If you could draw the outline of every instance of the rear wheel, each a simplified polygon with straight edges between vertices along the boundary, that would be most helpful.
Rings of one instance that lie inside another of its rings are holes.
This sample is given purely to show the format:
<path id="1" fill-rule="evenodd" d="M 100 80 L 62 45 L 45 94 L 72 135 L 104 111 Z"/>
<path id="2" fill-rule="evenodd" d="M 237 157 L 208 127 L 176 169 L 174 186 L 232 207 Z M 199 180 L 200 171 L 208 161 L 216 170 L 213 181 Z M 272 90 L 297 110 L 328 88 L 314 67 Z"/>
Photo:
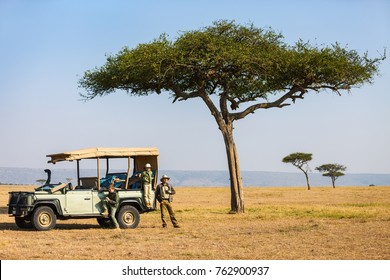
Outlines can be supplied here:
<path id="1" fill-rule="evenodd" d="M 138 225 L 140 221 L 140 215 L 138 211 L 135 207 L 128 205 L 121 207 L 118 213 L 117 218 L 119 224 L 121 228 L 136 228 Z"/>
<path id="2" fill-rule="evenodd" d="M 32 225 L 31 219 L 24 218 L 20 217 L 15 217 L 15 222 L 17 226 L 21 229 L 32 229 L 33 227 L 33 223 Z"/>
<path id="3" fill-rule="evenodd" d="M 56 216 L 54 212 L 50 207 L 46 206 L 42 206 L 35 209 L 35 210 L 32 217 L 32 223 L 35 229 L 40 231 L 44 231 L 49 230 L 55 227 L 56 223 Z"/>

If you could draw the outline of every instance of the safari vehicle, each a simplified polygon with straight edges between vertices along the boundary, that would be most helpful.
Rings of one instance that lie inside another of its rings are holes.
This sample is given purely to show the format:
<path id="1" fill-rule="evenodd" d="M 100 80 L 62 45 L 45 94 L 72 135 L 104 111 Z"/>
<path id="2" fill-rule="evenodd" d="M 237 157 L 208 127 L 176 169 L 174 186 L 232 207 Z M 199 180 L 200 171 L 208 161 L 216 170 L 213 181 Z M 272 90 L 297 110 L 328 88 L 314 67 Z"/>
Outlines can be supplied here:
<path id="1" fill-rule="evenodd" d="M 157 148 L 91 148 L 62 153 L 46 155 L 51 159 L 47 162 L 55 164 L 64 161 L 76 161 L 77 167 L 77 183 L 75 187 L 70 183 L 63 183 L 51 184 L 51 170 L 44 170 L 49 174 L 45 184 L 37 188 L 32 192 L 9 192 L 8 214 L 15 217 L 15 223 L 20 228 L 34 228 L 39 231 L 50 230 L 56 226 L 56 220 L 87 218 L 96 218 L 100 226 L 104 228 L 113 226 L 111 219 L 102 216 L 102 200 L 107 195 L 109 185 L 113 184 L 118 191 L 119 197 L 119 204 L 116 214 L 117 220 L 121 228 L 136 228 L 140 222 L 140 213 L 156 210 L 156 205 L 153 191 L 152 194 L 153 208 L 147 208 L 144 201 L 140 175 L 146 163 L 151 163 L 154 178 L 158 177 L 158 157 L 159 153 Z M 93 177 L 80 177 L 80 162 L 88 159 L 96 160 L 97 175 Z M 122 158 L 119 162 L 127 162 L 126 172 L 110 172 L 110 161 Z M 101 173 L 101 161 L 105 161 L 106 171 L 102 178 Z M 156 178 L 151 185 L 156 187 Z"/>

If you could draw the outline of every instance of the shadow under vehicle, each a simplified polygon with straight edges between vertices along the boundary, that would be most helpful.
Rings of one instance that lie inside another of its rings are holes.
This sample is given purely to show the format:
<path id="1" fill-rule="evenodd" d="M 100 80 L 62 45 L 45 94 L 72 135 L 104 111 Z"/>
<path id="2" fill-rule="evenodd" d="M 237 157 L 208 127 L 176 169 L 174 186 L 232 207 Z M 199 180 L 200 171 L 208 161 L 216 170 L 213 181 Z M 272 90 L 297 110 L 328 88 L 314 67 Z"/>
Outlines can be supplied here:
<path id="1" fill-rule="evenodd" d="M 110 218 L 102 216 L 103 208 L 102 200 L 107 196 L 109 185 L 113 184 L 118 191 L 119 203 L 116 214 L 117 220 L 121 228 L 136 228 L 140 221 L 140 214 L 156 210 L 156 201 L 152 190 L 152 198 L 153 204 L 151 208 L 146 207 L 143 197 L 142 185 L 140 175 L 146 163 L 151 163 L 154 176 L 152 185 L 155 189 L 158 170 L 158 157 L 159 153 L 157 148 L 90 148 L 56 154 L 46 155 L 51 159 L 47 162 L 55 164 L 64 161 L 76 161 L 77 167 L 77 186 L 67 183 L 51 184 L 51 171 L 47 169 L 48 177 L 44 185 L 37 188 L 32 192 L 13 191 L 9 193 L 8 214 L 15 217 L 15 223 L 20 228 L 34 228 L 39 231 L 50 230 L 56 226 L 56 220 L 88 218 L 96 218 L 101 227 L 108 228 L 114 226 Z M 96 160 L 96 176 L 90 177 L 80 177 L 80 166 L 81 160 Z M 110 162 L 115 159 L 123 159 L 120 161 L 127 161 L 127 168 L 125 172 L 110 172 Z M 106 171 L 102 178 L 101 169 L 101 161 L 105 161 Z"/>

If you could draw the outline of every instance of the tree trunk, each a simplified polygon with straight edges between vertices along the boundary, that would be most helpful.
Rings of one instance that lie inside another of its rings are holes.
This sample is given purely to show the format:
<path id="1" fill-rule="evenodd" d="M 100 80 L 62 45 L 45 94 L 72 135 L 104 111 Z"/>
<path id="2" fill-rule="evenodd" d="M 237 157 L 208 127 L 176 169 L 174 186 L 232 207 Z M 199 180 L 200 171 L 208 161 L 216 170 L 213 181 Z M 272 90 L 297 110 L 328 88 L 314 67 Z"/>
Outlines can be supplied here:
<path id="1" fill-rule="evenodd" d="M 306 178 L 308 190 L 310 190 L 310 186 L 309 179 L 307 172 L 304 172 Z"/>
<path id="2" fill-rule="evenodd" d="M 216 121 L 221 132 L 222 133 L 225 145 L 228 162 L 229 172 L 230 177 L 231 199 L 231 208 L 230 213 L 234 214 L 239 213 L 245 213 L 243 191 L 243 187 L 240 168 L 237 150 L 234 142 L 233 135 L 233 123 L 234 119 L 230 117 L 227 107 L 227 100 L 226 95 L 222 94 L 220 98 L 220 104 L 221 112 L 220 112 L 207 94 L 203 92 L 201 96 L 203 100 L 206 104 Z"/>
<path id="3" fill-rule="evenodd" d="M 335 188 L 335 178 L 331 177 L 333 188 Z"/>
<path id="4" fill-rule="evenodd" d="M 297 167 L 304 173 L 306 179 L 307 185 L 308 190 L 310 190 L 310 186 L 309 177 L 307 173 L 307 170 L 305 170 L 300 166 L 294 165 Z"/>
<path id="5" fill-rule="evenodd" d="M 230 178 L 231 198 L 231 208 L 230 213 L 244 213 L 245 211 L 244 204 L 243 187 L 241 174 L 239 160 L 237 151 L 236 146 L 234 142 L 233 135 L 233 125 L 227 125 L 220 128 L 224 139 L 226 150 L 227 155 Z"/>

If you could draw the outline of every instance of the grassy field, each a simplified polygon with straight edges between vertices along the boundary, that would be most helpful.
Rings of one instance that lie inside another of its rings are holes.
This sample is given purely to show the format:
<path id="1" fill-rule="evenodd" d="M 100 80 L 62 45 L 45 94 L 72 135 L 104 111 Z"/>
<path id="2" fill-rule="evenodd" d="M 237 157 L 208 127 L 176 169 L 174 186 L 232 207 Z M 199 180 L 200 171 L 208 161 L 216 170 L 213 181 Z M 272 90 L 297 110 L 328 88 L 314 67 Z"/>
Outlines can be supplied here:
<path id="1" fill-rule="evenodd" d="M 15 226 L 13 217 L 8 217 L 7 210 L 8 190 L 33 190 L 32 186 L 0 186 L 0 259 L 114 259 L 118 260 L 135 259 L 314 259 L 390 259 L 390 187 L 345 187 L 333 189 L 329 187 L 315 187 L 309 192 L 304 187 L 294 188 L 245 188 L 246 213 L 241 215 L 228 215 L 230 194 L 228 188 L 178 188 L 173 205 L 182 228 L 175 229 L 170 225 L 166 230 L 161 227 L 159 211 L 141 215 L 141 223 L 137 229 L 117 231 L 109 229 L 100 229 L 95 219 L 59 221 L 56 229 L 48 232 L 39 232 L 31 230 L 20 230 Z"/>

